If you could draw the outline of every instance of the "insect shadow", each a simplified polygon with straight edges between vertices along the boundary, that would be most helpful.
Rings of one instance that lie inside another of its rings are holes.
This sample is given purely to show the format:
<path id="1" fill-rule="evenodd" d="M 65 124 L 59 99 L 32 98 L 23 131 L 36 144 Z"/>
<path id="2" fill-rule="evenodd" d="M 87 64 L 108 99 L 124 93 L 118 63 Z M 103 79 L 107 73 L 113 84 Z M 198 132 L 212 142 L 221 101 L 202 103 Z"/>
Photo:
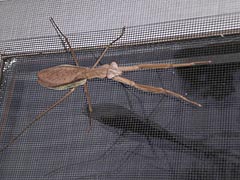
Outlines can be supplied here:
<path id="1" fill-rule="evenodd" d="M 163 152 L 164 150 L 171 151 L 179 151 L 176 153 L 186 153 L 186 155 L 192 155 L 197 158 L 203 160 L 209 160 L 216 163 L 222 162 L 223 163 L 227 163 L 233 160 L 233 161 L 237 162 L 239 161 L 239 157 L 220 149 L 215 149 L 204 144 L 203 140 L 196 140 L 183 137 L 164 128 L 155 122 L 147 118 L 143 118 L 129 109 L 121 105 L 110 103 L 105 103 L 101 104 L 93 104 L 92 106 L 93 110 L 91 115 L 93 119 L 105 126 L 110 130 L 114 131 L 119 133 L 119 137 L 113 143 L 105 152 L 94 159 L 70 164 L 60 167 L 49 172 L 46 176 L 52 176 L 61 171 L 69 169 L 74 166 L 84 166 L 85 163 L 95 163 L 98 161 L 104 160 L 112 150 L 118 144 L 122 138 L 130 137 L 130 139 L 135 139 L 144 138 L 152 151 L 152 155 L 146 155 L 146 153 L 142 154 L 140 151 L 140 144 L 131 150 L 125 152 L 127 152 L 121 161 L 116 163 L 120 164 L 114 169 L 109 170 L 104 172 L 104 174 L 108 174 L 119 171 L 122 166 L 126 163 L 131 156 L 137 156 L 139 155 L 144 158 L 147 158 L 152 166 L 156 168 L 161 168 L 158 162 L 163 160 L 158 154 L 159 149 Z M 153 142 L 165 140 L 168 144 L 168 145 L 164 147 L 163 146 L 159 147 L 159 143 L 155 145 Z M 89 116 L 89 112 L 87 108 L 83 109 L 83 114 Z M 170 162 L 168 162 L 168 166 L 172 169 Z M 164 153 L 164 157 L 168 161 L 167 157 Z M 100 174 L 96 173 L 95 175 L 97 176 Z M 114 154 L 117 156 L 120 154 Z"/>

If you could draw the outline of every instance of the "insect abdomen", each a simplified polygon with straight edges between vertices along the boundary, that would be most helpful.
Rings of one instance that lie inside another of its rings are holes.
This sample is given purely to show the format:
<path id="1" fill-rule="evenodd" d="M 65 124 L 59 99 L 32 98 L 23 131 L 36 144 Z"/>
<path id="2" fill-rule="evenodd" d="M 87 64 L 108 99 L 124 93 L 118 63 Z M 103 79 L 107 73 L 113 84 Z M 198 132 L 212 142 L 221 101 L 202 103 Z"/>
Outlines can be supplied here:
<path id="1" fill-rule="evenodd" d="M 86 77 L 85 75 L 88 68 L 79 67 L 70 65 L 59 65 L 61 66 L 57 66 L 46 69 L 44 69 L 38 72 L 38 83 L 43 86 L 47 88 L 61 90 L 67 89 L 79 86 L 84 84 L 85 82 L 86 84 Z"/>

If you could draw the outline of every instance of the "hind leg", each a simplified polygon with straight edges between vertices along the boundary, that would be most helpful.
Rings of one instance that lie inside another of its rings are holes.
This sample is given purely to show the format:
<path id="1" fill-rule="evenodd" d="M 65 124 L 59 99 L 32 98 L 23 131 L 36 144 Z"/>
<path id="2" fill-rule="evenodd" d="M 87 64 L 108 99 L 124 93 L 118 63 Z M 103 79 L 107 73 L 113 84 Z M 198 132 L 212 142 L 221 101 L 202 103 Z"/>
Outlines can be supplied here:
<path id="1" fill-rule="evenodd" d="M 136 88 L 143 91 L 148 92 L 159 94 L 163 94 L 173 96 L 177 98 L 185 101 L 194 105 L 199 106 L 197 107 L 202 107 L 202 105 L 194 101 L 190 100 L 187 98 L 179 94 L 169 90 L 163 88 L 150 86 L 149 85 L 145 85 L 139 84 L 126 78 L 122 78 L 124 77 L 116 76 L 118 77 L 114 77 L 113 80 L 116 81 L 123 83 Z"/>

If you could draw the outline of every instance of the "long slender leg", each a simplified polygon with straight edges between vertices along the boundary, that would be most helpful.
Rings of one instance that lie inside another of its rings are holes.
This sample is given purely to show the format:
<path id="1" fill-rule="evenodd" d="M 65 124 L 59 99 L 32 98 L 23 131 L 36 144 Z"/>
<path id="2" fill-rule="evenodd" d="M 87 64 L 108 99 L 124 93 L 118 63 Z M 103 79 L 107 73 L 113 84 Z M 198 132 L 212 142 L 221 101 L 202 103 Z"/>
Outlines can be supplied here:
<path id="1" fill-rule="evenodd" d="M 200 61 L 198 62 L 185 63 L 177 64 L 141 64 L 132 66 L 120 67 L 118 68 L 122 71 L 134 71 L 144 69 L 163 69 L 170 68 L 183 67 L 187 67 L 191 66 L 200 65 L 210 64 L 212 62 L 210 61 Z"/>
<path id="2" fill-rule="evenodd" d="M 79 67 L 79 64 L 77 60 L 77 57 L 73 49 L 72 48 L 68 39 L 62 32 L 55 22 L 52 17 L 50 17 L 50 21 L 57 32 L 59 32 L 61 35 L 65 40 L 68 46 L 73 59 L 77 67 L 78 65 Z"/>
<path id="3" fill-rule="evenodd" d="M 84 85 L 84 92 L 87 99 L 89 112 L 89 121 L 90 119 L 89 124 L 89 128 L 88 130 L 89 132 L 92 126 L 92 110 L 93 112 L 92 108 L 91 99 L 88 88 L 87 81 Z"/>
<path id="4" fill-rule="evenodd" d="M 146 85 L 139 84 L 134 82 L 134 81 L 129 80 L 129 79 L 118 76 L 117 76 L 113 78 L 113 80 L 129 85 L 134 87 L 138 89 L 143 91 L 148 92 L 159 94 L 164 94 L 173 96 L 178 98 L 195 105 L 201 107 L 202 107 L 202 105 L 196 102 L 192 101 L 181 95 L 172 91 L 165 89 L 157 87 L 150 86 Z"/>
<path id="5" fill-rule="evenodd" d="M 69 47 L 69 49 L 74 60 L 76 65 L 79 66 L 79 63 L 78 63 L 76 55 L 74 51 L 71 47 L 70 43 L 68 39 L 62 32 L 55 22 L 52 17 L 50 17 L 50 21 L 57 32 L 59 32 L 64 38 L 66 42 Z M 126 28 L 124 27 L 123 26 L 122 31 L 119 37 L 118 37 L 109 44 L 102 53 L 95 63 L 92 68 L 95 68 L 101 60 L 109 48 L 117 41 L 122 37 L 124 33 Z"/>
<path id="6" fill-rule="evenodd" d="M 75 91 L 76 88 L 74 88 L 72 89 L 68 92 L 60 99 L 53 104 L 44 111 L 42 112 L 30 123 L 15 137 L 4 147 L 0 150 L 1 153 L 3 151 L 11 145 L 24 133 L 34 124 L 39 120 L 48 112 L 62 102 Z"/>
<path id="7" fill-rule="evenodd" d="M 76 54 L 75 53 L 71 46 L 71 45 L 68 39 L 62 32 L 55 22 L 51 16 L 50 21 L 57 32 L 59 32 L 64 38 L 67 44 L 73 59 L 77 67 L 78 65 L 79 67 L 79 65 Z M 89 115 L 90 121 L 90 128 L 92 124 L 91 112 L 92 113 L 91 99 L 89 94 L 87 82 L 84 85 L 84 92 L 87 99 L 87 102 L 89 107 L 89 111 L 90 117 Z"/>
<path id="8" fill-rule="evenodd" d="M 95 63 L 92 67 L 92 69 L 96 67 L 102 59 L 106 53 L 109 48 L 117 41 L 122 37 L 125 32 L 126 27 L 123 27 L 122 30 L 121 34 L 119 35 L 121 36 L 119 36 L 108 45 L 104 50 Z"/>
<path id="9" fill-rule="evenodd" d="M 95 63 L 92 67 L 91 69 L 94 69 L 99 63 L 106 53 L 109 48 L 117 41 L 122 37 L 125 31 L 125 26 L 124 28 L 123 26 L 122 31 L 119 37 L 118 37 L 109 44 L 104 50 Z M 87 98 L 88 105 L 89 109 L 90 127 L 88 130 L 88 132 L 91 128 L 92 120 L 92 115 L 91 117 L 92 112 L 92 108 L 90 95 L 88 89 L 87 83 L 85 84 L 84 85 L 84 91 Z"/>
<path id="10" fill-rule="evenodd" d="M 125 27 L 123 27 L 122 30 L 121 34 L 106 47 L 99 57 L 95 63 L 92 67 L 91 69 L 95 68 L 100 62 L 106 53 L 109 48 L 117 41 L 122 37 L 125 31 Z M 87 98 L 89 111 L 90 124 L 90 128 L 92 123 L 91 120 L 92 122 L 91 118 L 92 120 L 91 114 L 92 112 L 91 99 L 90 97 L 88 87 L 86 82 L 86 86 L 84 83 L 84 91 Z"/>

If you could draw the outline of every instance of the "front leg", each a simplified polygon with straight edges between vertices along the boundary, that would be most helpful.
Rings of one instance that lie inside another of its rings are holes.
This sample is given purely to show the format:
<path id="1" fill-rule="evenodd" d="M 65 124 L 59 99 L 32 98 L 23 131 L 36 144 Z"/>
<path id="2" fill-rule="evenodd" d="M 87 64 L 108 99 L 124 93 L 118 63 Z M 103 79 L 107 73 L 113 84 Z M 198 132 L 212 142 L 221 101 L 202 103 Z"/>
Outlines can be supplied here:
<path id="1" fill-rule="evenodd" d="M 195 105 L 199 107 L 202 107 L 202 105 L 194 101 L 192 101 L 181 95 L 172 91 L 162 88 L 150 86 L 148 85 L 139 84 L 126 78 L 120 77 L 121 76 L 117 76 L 111 79 L 128 85 L 136 88 L 143 91 L 148 92 L 159 94 L 161 94 L 170 95 L 178 98 Z"/>
<path id="2" fill-rule="evenodd" d="M 189 67 L 199 65 L 205 65 L 210 64 L 213 62 L 211 61 L 200 61 L 198 62 L 183 63 L 179 64 L 140 64 L 131 66 L 127 66 L 119 67 L 120 70 L 124 72 L 129 71 L 135 71 L 145 69 L 163 69 L 172 68 L 185 67 Z"/>

